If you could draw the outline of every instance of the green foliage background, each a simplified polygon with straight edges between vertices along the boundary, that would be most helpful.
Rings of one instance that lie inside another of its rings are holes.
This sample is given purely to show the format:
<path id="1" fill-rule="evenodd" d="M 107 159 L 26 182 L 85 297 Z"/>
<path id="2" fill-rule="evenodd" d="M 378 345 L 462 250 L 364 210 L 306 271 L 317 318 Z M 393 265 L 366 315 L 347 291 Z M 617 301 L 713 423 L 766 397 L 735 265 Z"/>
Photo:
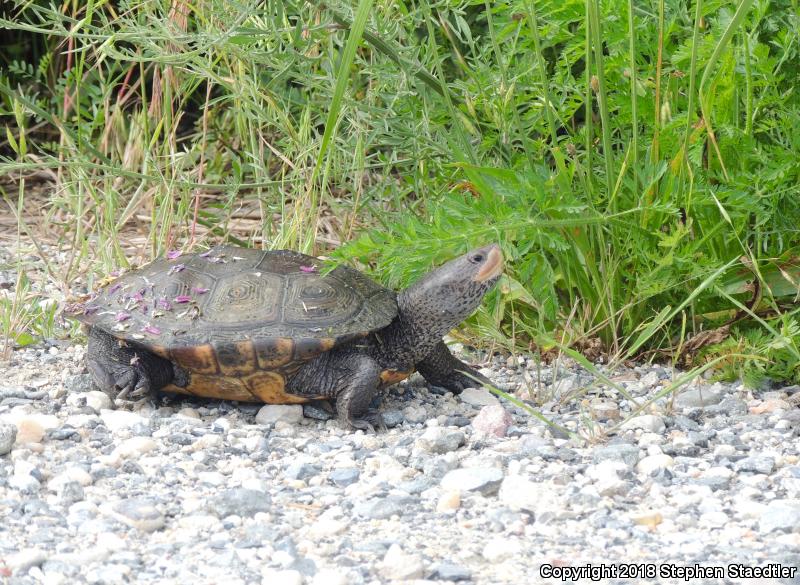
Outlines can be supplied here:
<path id="1" fill-rule="evenodd" d="M 319 253 L 343 243 L 333 254 L 342 261 L 361 261 L 389 286 L 403 286 L 434 264 L 487 241 L 500 241 L 509 262 L 506 278 L 471 323 L 473 330 L 507 344 L 545 349 L 597 339 L 616 357 L 661 355 L 678 360 L 692 334 L 732 326 L 724 344 L 691 353 L 706 359 L 723 356 L 727 373 L 800 380 L 797 319 L 800 167 L 800 14 L 796 0 L 678 1 L 567 0 L 301 2 L 130 0 L 114 2 L 23 2 L 5 10 L 0 51 L 0 113 L 5 129 L 0 171 L 15 179 L 17 188 L 4 194 L 10 210 L 24 217 L 25 174 L 47 168 L 55 173 L 45 213 L 58 224 L 57 238 L 78 257 L 63 279 L 68 282 L 92 258 L 98 275 L 126 262 L 122 244 L 127 229 L 148 217 L 147 256 L 206 243 L 192 236 L 200 224 L 208 241 L 229 237 L 247 244 Z M 257 226 L 243 231 L 232 227 L 243 208 L 258 217 Z"/>

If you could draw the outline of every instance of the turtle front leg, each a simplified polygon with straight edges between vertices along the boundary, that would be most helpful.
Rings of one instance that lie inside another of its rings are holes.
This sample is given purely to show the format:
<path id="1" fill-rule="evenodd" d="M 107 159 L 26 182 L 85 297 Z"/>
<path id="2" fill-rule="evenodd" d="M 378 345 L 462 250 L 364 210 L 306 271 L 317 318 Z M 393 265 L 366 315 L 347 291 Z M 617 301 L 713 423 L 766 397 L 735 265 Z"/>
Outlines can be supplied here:
<path id="1" fill-rule="evenodd" d="M 171 362 L 139 347 L 130 345 L 94 328 L 89 335 L 87 357 L 87 364 L 95 382 L 104 392 L 111 393 L 118 391 L 115 398 L 139 397 L 149 395 L 154 396 L 155 392 L 173 380 L 174 372 Z"/>
<path id="2" fill-rule="evenodd" d="M 441 340 L 434 348 L 429 355 L 416 365 L 417 371 L 431 384 L 442 387 L 456 394 L 469 387 L 475 388 L 484 384 L 493 385 L 491 381 L 476 370 L 453 356 L 445 343 Z"/>

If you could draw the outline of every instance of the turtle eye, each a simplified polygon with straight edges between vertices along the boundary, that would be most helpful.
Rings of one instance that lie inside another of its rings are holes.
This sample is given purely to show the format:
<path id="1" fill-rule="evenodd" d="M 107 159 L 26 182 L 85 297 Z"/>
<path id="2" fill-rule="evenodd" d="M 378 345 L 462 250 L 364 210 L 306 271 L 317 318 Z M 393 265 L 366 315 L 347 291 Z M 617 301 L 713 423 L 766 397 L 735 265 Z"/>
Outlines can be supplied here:
<path id="1" fill-rule="evenodd" d="M 483 254 L 481 253 L 477 253 L 472 256 L 471 256 L 469 260 L 474 264 L 478 264 L 483 262 L 485 258 Z"/>

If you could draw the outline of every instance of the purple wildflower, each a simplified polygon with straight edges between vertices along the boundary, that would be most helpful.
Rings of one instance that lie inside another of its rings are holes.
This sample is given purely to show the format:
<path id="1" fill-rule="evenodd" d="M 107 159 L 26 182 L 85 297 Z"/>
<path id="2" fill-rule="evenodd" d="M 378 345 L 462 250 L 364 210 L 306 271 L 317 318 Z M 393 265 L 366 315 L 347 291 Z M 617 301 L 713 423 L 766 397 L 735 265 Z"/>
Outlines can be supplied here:
<path id="1" fill-rule="evenodd" d="M 196 294 L 203 294 L 208 293 L 210 289 L 209 288 L 199 287 L 192 287 L 191 291 Z"/>
<path id="2" fill-rule="evenodd" d="M 115 316 L 115 321 L 118 322 L 122 322 L 128 320 L 131 316 L 129 313 L 125 312 L 118 312 Z"/>
<path id="3" fill-rule="evenodd" d="M 192 297 L 188 295 L 179 295 L 174 298 L 174 302 L 182 304 L 188 303 L 192 301 Z"/>
<path id="4" fill-rule="evenodd" d="M 299 268 L 301 272 L 308 273 L 313 273 L 317 271 L 317 267 L 315 266 L 309 266 L 301 265 Z"/>
<path id="5" fill-rule="evenodd" d="M 176 259 L 182 255 L 182 251 L 178 250 L 170 250 L 172 251 L 168 251 L 166 255 L 168 259 L 172 260 Z"/>
<path id="6" fill-rule="evenodd" d="M 146 333 L 148 333 L 152 335 L 159 335 L 162 331 L 157 327 L 150 325 L 146 325 L 148 326 L 143 327 L 142 331 Z"/>

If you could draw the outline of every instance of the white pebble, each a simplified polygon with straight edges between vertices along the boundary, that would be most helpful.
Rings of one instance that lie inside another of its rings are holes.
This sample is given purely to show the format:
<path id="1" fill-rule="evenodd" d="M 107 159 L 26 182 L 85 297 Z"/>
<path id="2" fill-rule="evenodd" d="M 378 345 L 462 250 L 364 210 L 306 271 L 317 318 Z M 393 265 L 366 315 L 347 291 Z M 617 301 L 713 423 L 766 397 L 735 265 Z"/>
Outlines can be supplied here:
<path id="1" fill-rule="evenodd" d="M 116 410 L 102 409 L 99 414 L 105 425 L 112 433 L 117 433 L 122 430 L 129 428 L 138 424 L 147 424 L 149 420 L 136 413 L 123 410 Z"/>
<path id="2" fill-rule="evenodd" d="M 294 405 L 275 405 L 269 404 L 262 407 L 256 415 L 255 420 L 257 424 L 269 424 L 281 421 L 292 423 L 298 423 L 303 420 L 303 411 L 302 406 L 298 404 Z"/>
<path id="3" fill-rule="evenodd" d="M 649 455 L 638 462 L 637 466 L 637 470 L 640 474 L 649 475 L 658 470 L 668 468 L 673 466 L 674 461 L 672 457 L 663 453 L 659 454 Z"/>

